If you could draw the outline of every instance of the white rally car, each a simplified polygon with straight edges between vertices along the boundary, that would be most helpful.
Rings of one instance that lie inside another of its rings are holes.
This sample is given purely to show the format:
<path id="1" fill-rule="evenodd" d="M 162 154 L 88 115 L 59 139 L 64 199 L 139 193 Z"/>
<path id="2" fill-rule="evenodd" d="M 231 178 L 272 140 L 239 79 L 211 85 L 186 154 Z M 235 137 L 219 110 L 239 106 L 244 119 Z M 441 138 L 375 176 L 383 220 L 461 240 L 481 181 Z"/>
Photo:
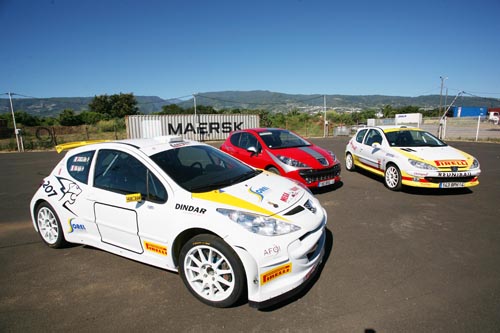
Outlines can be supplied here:
<path id="1" fill-rule="evenodd" d="M 324 254 L 326 213 L 316 198 L 303 186 L 286 178 L 253 168 L 209 145 L 170 136 L 151 139 L 138 139 L 89 144 L 70 150 L 43 182 L 31 201 L 31 212 L 34 226 L 47 246 L 58 248 L 67 242 L 85 244 L 132 259 L 179 273 L 190 292 L 204 303 L 218 307 L 229 307 L 246 296 L 251 307 L 265 307 L 292 293 L 316 272 Z"/>
<path id="2" fill-rule="evenodd" d="M 385 185 L 392 190 L 400 190 L 403 185 L 430 188 L 452 188 L 471 187 L 479 184 L 478 177 L 481 172 L 478 160 L 466 153 L 448 145 L 426 131 L 416 128 L 411 128 L 404 126 L 378 126 L 359 129 L 346 146 L 345 157 L 346 169 L 351 172 L 357 167 L 384 177 Z"/>

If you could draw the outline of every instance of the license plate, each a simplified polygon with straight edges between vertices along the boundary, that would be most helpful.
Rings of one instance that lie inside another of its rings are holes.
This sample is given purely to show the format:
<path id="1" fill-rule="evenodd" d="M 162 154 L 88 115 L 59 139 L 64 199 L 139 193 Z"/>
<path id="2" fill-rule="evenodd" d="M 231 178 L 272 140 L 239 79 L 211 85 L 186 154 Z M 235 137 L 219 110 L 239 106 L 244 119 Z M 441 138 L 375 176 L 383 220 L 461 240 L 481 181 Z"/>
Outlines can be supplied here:
<path id="1" fill-rule="evenodd" d="M 318 183 L 318 187 L 321 187 L 331 185 L 335 183 L 335 180 L 333 179 L 329 180 L 321 181 Z"/>
<path id="2" fill-rule="evenodd" d="M 449 182 L 445 183 L 440 183 L 440 187 L 443 188 L 459 188 L 464 187 L 464 183 L 460 182 Z"/>

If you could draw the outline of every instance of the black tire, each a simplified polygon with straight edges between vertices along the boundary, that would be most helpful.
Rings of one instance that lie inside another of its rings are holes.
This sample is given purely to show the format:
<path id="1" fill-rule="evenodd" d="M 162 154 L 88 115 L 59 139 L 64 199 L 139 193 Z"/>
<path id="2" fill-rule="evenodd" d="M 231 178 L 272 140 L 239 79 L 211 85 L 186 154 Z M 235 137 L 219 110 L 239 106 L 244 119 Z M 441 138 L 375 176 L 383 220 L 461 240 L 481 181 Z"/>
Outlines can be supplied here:
<path id="1" fill-rule="evenodd" d="M 401 173 L 398 167 L 394 164 L 388 164 L 385 171 L 384 176 L 384 180 L 385 186 L 391 190 L 396 191 L 400 191 L 402 188 L 402 182 Z"/>
<path id="2" fill-rule="evenodd" d="M 64 247 L 68 244 L 65 239 L 59 218 L 50 204 L 43 202 L 37 208 L 35 214 L 38 232 L 43 241 L 51 248 L 60 248 Z"/>
<path id="3" fill-rule="evenodd" d="M 224 308 L 232 306 L 242 299 L 246 291 L 246 278 L 243 266 L 238 256 L 231 247 L 220 238 L 216 236 L 207 234 L 200 234 L 189 240 L 181 249 L 179 261 L 180 265 L 179 272 L 184 283 L 190 292 L 198 299 L 204 303 L 215 307 Z"/>
<path id="4" fill-rule="evenodd" d="M 356 168 L 354 163 L 354 159 L 351 153 L 347 153 L 345 159 L 346 170 L 350 171 L 354 171 Z"/>
<path id="5" fill-rule="evenodd" d="M 272 167 L 268 167 L 267 170 L 268 171 L 275 174 L 280 175 L 281 175 L 279 171 L 276 167 L 270 166 Z"/>

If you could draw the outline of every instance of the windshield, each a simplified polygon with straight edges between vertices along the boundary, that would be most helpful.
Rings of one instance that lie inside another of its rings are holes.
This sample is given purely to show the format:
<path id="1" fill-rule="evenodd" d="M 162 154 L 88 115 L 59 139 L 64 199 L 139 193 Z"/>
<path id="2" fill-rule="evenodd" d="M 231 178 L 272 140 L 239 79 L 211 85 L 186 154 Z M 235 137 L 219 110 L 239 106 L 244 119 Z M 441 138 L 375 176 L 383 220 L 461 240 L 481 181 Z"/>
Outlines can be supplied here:
<path id="1" fill-rule="evenodd" d="M 285 130 L 273 129 L 258 133 L 259 135 L 264 142 L 270 149 L 275 149 L 310 146 L 311 144 L 299 136 L 292 132 Z"/>
<path id="2" fill-rule="evenodd" d="M 260 172 L 227 155 L 219 150 L 210 146 L 198 145 L 193 146 L 187 146 L 164 151 L 151 156 L 151 159 L 161 167 L 178 185 L 191 192 L 205 192 L 221 188 L 238 183 L 253 177 Z"/>
<path id="3" fill-rule="evenodd" d="M 439 147 L 446 146 L 446 144 L 428 132 L 424 131 L 414 130 L 402 130 L 398 131 L 385 132 L 385 134 L 390 146 L 395 147 Z"/>

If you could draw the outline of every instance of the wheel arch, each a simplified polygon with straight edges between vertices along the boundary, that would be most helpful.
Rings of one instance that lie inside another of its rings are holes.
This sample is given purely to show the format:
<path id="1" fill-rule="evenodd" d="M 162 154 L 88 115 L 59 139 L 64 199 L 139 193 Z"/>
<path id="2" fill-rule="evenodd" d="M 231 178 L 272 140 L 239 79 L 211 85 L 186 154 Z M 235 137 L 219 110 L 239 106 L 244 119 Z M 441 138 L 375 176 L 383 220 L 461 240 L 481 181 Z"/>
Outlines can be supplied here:
<path id="1" fill-rule="evenodd" d="M 206 229 L 200 228 L 193 228 L 191 229 L 187 229 L 180 233 L 175 239 L 172 245 L 172 258 L 175 266 L 178 267 L 179 265 L 179 258 L 182 247 L 192 238 L 200 234 L 210 234 L 215 236 L 220 237 L 220 236 Z"/>
<path id="2" fill-rule="evenodd" d="M 52 208 L 52 205 L 46 200 L 42 198 L 40 198 L 32 204 L 31 211 L 32 221 L 35 229 L 38 233 L 38 226 L 36 220 L 36 213 L 38 208 L 41 204 L 45 203 L 51 206 Z"/>
<path id="3" fill-rule="evenodd" d="M 268 171 L 269 171 L 269 169 L 273 168 L 277 170 L 280 174 L 283 174 L 283 171 L 281 170 L 280 169 L 277 165 L 271 164 L 269 164 L 265 166 L 265 170 Z"/>

